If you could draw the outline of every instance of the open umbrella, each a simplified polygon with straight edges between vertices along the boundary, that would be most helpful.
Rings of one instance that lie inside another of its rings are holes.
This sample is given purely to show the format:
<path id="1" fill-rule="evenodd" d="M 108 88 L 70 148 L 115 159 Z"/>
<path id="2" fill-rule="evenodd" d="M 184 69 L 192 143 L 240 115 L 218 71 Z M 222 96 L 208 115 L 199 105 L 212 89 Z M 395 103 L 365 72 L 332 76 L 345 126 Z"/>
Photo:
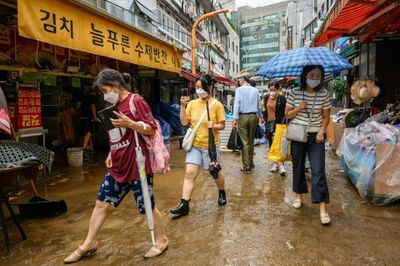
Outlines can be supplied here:
<path id="1" fill-rule="evenodd" d="M 209 171 L 211 175 L 212 175 L 214 179 L 218 178 L 218 174 L 221 169 L 222 169 L 220 165 L 217 160 L 217 154 L 215 140 L 213 132 L 211 128 L 209 128 L 209 140 L 208 151 L 210 159 Z M 207 101 L 206 105 L 207 109 L 208 121 L 210 121 L 209 107 Z"/>
<path id="2" fill-rule="evenodd" d="M 135 130 L 134 135 L 135 133 L 135 139 L 136 145 L 135 149 L 137 165 L 138 165 L 138 170 L 140 178 L 144 204 L 145 212 L 147 220 L 151 235 L 151 238 L 153 246 L 155 246 L 154 223 L 153 218 L 153 214 L 150 196 L 148 186 L 147 180 L 147 176 L 145 170 L 145 158 L 142 151 L 140 146 L 139 143 L 137 132 Z"/>
<path id="3" fill-rule="evenodd" d="M 264 64 L 255 74 L 260 75 L 269 78 L 281 77 L 298 76 L 299 77 L 305 65 L 323 65 L 325 72 L 339 73 L 340 71 L 354 68 L 351 64 L 341 56 L 330 50 L 324 47 L 320 47 L 312 48 L 308 47 L 298 48 L 299 49 L 285 51 L 273 57 Z"/>

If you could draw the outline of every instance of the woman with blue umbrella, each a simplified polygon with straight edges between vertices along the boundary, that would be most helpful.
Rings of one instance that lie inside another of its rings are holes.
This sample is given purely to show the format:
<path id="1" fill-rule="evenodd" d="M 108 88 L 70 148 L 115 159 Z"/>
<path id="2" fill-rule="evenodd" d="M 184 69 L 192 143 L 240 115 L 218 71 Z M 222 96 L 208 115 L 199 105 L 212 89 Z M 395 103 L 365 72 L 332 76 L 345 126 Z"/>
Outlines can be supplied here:
<path id="1" fill-rule="evenodd" d="M 323 225 L 330 224 L 330 219 L 325 205 L 329 202 L 329 194 L 325 170 L 325 133 L 330 119 L 331 99 L 329 93 L 323 86 L 323 82 L 325 73 L 324 68 L 320 65 L 305 65 L 300 76 L 300 87 L 292 89 L 288 94 L 286 108 L 285 112 L 288 119 L 292 119 L 292 123 L 302 126 L 306 135 L 305 142 L 292 140 L 291 149 L 293 168 L 293 190 L 296 194 L 296 198 L 292 206 L 297 209 L 302 208 L 302 194 L 309 192 L 308 191 L 304 167 L 307 154 L 311 164 L 312 182 L 312 203 L 320 205 L 320 220 Z"/>

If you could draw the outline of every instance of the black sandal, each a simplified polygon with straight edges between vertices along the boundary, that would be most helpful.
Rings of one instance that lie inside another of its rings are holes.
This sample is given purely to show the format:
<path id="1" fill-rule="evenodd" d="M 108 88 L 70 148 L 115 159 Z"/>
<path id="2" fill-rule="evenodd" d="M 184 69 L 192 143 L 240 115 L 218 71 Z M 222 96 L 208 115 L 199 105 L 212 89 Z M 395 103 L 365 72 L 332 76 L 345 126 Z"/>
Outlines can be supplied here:
<path id="1" fill-rule="evenodd" d="M 251 169 L 247 168 L 241 168 L 241 171 L 247 173 L 251 172 Z"/>

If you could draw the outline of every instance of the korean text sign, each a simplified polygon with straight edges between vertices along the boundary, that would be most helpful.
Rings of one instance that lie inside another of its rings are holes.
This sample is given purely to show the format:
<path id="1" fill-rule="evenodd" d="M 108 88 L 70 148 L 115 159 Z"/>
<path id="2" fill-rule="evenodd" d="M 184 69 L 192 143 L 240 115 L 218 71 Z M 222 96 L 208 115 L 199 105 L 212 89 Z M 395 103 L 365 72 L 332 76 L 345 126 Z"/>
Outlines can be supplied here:
<path id="1" fill-rule="evenodd" d="M 103 17 L 89 10 L 89 8 L 83 8 L 69 1 L 61 0 L 38 0 L 32 1 L 18 0 L 18 29 L 21 36 L 76 50 L 113 58 L 135 64 L 178 73 L 180 72 L 182 61 L 182 52 L 158 40 L 138 31 L 136 31 L 115 21 Z"/>
<path id="2" fill-rule="evenodd" d="M 42 126 L 41 110 L 41 95 L 39 89 L 18 89 L 18 129 L 27 128 L 33 128 Z"/>

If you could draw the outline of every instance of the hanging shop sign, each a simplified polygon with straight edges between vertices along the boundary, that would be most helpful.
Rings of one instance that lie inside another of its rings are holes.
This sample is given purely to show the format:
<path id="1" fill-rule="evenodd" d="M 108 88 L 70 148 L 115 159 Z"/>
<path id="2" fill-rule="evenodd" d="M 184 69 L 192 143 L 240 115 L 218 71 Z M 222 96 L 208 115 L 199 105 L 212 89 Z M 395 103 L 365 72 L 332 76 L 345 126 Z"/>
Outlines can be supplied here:
<path id="1" fill-rule="evenodd" d="M 40 127 L 42 126 L 41 107 L 41 97 L 40 90 L 36 88 L 34 89 L 18 89 L 18 129 L 31 128 Z"/>
<path id="2" fill-rule="evenodd" d="M 18 0 L 18 29 L 21 36 L 64 47 L 120 60 L 139 65 L 180 73 L 182 62 L 182 51 L 179 50 L 145 34 L 123 25 L 110 19 L 105 18 L 89 10 L 68 1 L 58 0 L 49 1 L 45 0 L 25 1 L 27 0 Z"/>

